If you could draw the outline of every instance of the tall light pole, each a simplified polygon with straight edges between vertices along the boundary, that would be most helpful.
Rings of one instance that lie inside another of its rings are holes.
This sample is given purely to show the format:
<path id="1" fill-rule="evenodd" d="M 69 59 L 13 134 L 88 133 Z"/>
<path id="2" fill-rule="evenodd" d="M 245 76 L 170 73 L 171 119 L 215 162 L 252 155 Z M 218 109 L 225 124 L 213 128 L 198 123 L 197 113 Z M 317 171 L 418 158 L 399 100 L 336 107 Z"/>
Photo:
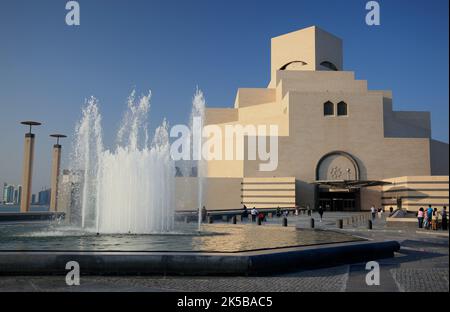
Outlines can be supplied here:
<path id="1" fill-rule="evenodd" d="M 20 212 L 28 212 L 30 208 L 30 204 L 32 188 L 32 173 L 33 169 L 34 147 L 35 135 L 31 131 L 33 126 L 38 126 L 42 124 L 40 122 L 30 121 L 22 121 L 21 124 L 29 126 L 29 132 L 25 134 L 24 149 L 23 167 L 22 186 L 22 190 L 20 202 Z"/>
<path id="2" fill-rule="evenodd" d="M 51 189 L 50 206 L 49 210 L 53 212 L 57 212 L 57 205 L 58 187 L 59 187 L 58 183 L 60 170 L 61 152 L 61 146 L 58 139 L 67 137 L 66 135 L 58 134 L 51 134 L 50 137 L 56 138 L 56 144 L 53 145 L 52 157 L 52 161 L 51 184 Z"/>

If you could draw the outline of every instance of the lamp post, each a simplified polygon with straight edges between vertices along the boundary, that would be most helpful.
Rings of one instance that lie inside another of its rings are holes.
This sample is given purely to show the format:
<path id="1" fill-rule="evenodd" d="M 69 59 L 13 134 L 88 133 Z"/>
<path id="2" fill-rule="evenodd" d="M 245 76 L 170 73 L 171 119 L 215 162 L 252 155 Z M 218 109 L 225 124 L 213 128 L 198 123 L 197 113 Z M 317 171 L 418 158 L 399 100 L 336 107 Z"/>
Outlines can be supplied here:
<path id="1" fill-rule="evenodd" d="M 58 184 L 60 168 L 61 154 L 61 150 L 62 146 L 59 143 L 59 139 L 67 137 L 66 135 L 60 134 L 51 134 L 50 137 L 56 138 L 56 144 L 53 145 L 52 158 L 51 186 L 50 206 L 49 210 L 52 212 L 56 212 L 57 208 Z"/>
<path id="2" fill-rule="evenodd" d="M 21 124 L 29 126 L 29 132 L 25 134 L 24 149 L 23 167 L 22 186 L 22 191 L 20 201 L 20 212 L 28 212 L 30 208 L 30 203 L 32 188 L 32 173 L 33 169 L 34 147 L 35 135 L 31 131 L 33 126 L 38 126 L 42 124 L 40 122 L 30 121 L 22 121 Z"/>

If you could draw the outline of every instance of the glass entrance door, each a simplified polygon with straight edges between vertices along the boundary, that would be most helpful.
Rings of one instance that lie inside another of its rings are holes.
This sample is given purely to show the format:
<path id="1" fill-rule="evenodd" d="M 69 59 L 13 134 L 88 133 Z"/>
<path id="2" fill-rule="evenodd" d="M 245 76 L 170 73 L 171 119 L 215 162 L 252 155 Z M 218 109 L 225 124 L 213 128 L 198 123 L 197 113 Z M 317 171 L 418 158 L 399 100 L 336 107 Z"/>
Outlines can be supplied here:
<path id="1" fill-rule="evenodd" d="M 359 197 L 358 191 L 346 192 L 337 192 L 321 191 L 319 194 L 319 203 L 323 208 L 324 210 L 329 211 L 355 211 L 359 209 L 357 201 Z"/>

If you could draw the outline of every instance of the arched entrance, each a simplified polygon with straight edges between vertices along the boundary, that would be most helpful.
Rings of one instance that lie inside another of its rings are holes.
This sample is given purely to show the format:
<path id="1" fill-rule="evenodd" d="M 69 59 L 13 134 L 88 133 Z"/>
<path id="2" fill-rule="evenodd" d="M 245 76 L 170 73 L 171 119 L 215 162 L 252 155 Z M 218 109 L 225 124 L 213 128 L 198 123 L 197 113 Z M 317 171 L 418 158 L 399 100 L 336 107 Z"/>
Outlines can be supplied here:
<path id="1" fill-rule="evenodd" d="M 324 184 L 342 181 L 341 185 L 346 185 L 346 182 L 357 181 L 360 179 L 360 172 L 358 164 L 354 157 L 347 152 L 339 151 L 333 151 L 323 156 L 318 162 L 316 168 L 316 181 L 320 182 Z M 355 211 L 360 210 L 360 189 L 322 185 L 316 185 L 316 205 L 330 211 Z"/>

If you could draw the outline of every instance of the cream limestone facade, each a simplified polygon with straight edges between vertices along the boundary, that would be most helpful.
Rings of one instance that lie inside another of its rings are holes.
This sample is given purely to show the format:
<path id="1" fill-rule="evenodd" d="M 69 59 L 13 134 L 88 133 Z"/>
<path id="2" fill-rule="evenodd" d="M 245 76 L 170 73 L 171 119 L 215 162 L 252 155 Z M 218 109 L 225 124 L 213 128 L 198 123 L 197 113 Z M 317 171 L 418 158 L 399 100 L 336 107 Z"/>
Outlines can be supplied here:
<path id="1" fill-rule="evenodd" d="M 400 206 L 409 211 L 416 211 L 422 206 L 425 210 L 430 203 L 433 208 L 438 208 L 440 211 L 445 205 L 448 209 L 449 201 L 449 176 L 407 176 L 387 179 L 385 180 L 391 183 L 382 187 L 382 204 L 385 208 Z"/>
<path id="2" fill-rule="evenodd" d="M 320 205 L 329 210 L 366 210 L 373 206 L 387 205 L 382 187 L 332 188 L 317 185 L 316 181 L 382 181 L 389 182 L 407 176 L 420 176 L 422 180 L 434 181 L 434 175 L 446 176 L 446 193 L 448 204 L 448 144 L 431 139 L 430 113 L 394 111 L 392 92 L 382 90 L 368 90 L 367 80 L 356 80 L 353 71 L 343 71 L 343 40 L 314 26 L 273 38 L 271 42 L 271 77 L 267 88 L 243 88 L 238 90 L 233 108 L 209 108 L 206 112 L 206 123 L 212 125 L 217 125 L 223 129 L 228 125 L 278 125 L 278 166 L 275 171 L 266 172 L 258 170 L 261 160 L 214 160 L 207 162 L 208 175 L 203 203 L 210 210 L 237 209 L 243 206 L 264 208 L 301 206 L 314 208 Z M 197 192 L 190 178 L 177 178 L 178 190 Z M 177 205 L 177 210 L 195 210 L 198 206 L 197 199 L 190 200 L 180 199 Z M 432 196 L 422 198 L 420 203 L 425 205 Z M 228 142 L 223 138 L 222 151 Z M 241 144 L 246 149 L 245 139 Z"/>

